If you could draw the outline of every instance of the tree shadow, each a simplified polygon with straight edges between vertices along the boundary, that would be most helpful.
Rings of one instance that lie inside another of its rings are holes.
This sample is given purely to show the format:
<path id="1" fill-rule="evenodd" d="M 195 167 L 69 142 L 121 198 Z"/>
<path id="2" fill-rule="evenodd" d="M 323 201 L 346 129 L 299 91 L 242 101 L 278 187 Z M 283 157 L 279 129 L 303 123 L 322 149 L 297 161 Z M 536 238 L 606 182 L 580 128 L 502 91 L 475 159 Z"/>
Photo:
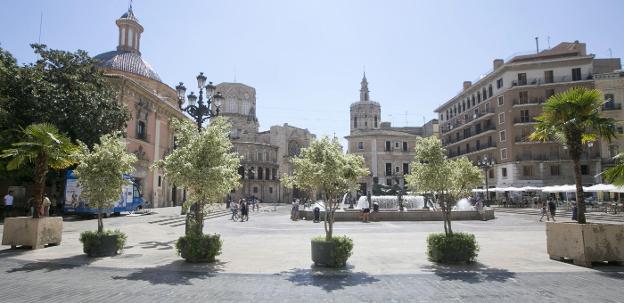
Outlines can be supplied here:
<path id="1" fill-rule="evenodd" d="M 336 290 L 341 290 L 347 287 L 376 283 L 380 280 L 364 272 L 352 272 L 353 266 L 348 266 L 344 269 L 335 269 L 313 266 L 310 269 L 298 268 L 291 269 L 291 270 L 279 273 L 279 275 L 286 275 L 286 279 L 297 286 L 313 286 L 318 287 L 329 293 Z"/>
<path id="2" fill-rule="evenodd" d="M 177 240 L 173 240 L 165 242 L 153 241 L 140 242 L 139 244 L 141 247 L 139 248 L 147 249 L 168 250 L 174 249 L 175 248 L 175 244 Z"/>
<path id="3" fill-rule="evenodd" d="M 215 263 L 195 264 L 188 263 L 183 260 L 178 260 L 169 264 L 148 268 L 144 268 L 125 276 L 114 276 L 113 279 L 118 280 L 145 281 L 151 284 L 182 285 L 192 285 L 191 280 L 194 279 L 204 279 L 215 276 L 215 274 L 223 270 L 223 267 L 227 262 L 216 261 Z"/>
<path id="4" fill-rule="evenodd" d="M 50 272 L 58 270 L 72 269 L 77 268 L 88 265 L 97 260 L 99 258 L 93 258 L 89 257 L 85 254 L 82 254 L 69 257 L 56 259 L 52 259 L 34 262 L 26 263 L 18 267 L 10 269 L 6 271 L 7 273 L 24 272 L 31 272 L 40 270 L 46 272 Z"/>
<path id="5" fill-rule="evenodd" d="M 506 282 L 510 279 L 514 278 L 516 274 L 505 269 L 489 267 L 479 262 L 473 262 L 475 263 L 453 265 L 441 264 L 436 264 L 423 266 L 422 269 L 426 272 L 432 272 L 443 280 L 458 280 L 472 284 L 486 282 L 498 282 L 502 283 Z"/>

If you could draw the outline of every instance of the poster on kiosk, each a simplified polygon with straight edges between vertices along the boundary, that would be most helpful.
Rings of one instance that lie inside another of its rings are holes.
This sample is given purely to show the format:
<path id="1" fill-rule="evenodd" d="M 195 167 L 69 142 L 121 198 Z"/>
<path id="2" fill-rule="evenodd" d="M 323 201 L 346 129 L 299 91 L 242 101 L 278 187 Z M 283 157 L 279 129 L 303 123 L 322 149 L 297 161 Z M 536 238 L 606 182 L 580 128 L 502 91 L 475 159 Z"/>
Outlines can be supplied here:
<path id="1" fill-rule="evenodd" d="M 68 170 L 67 175 L 64 199 L 64 209 L 65 213 L 84 214 L 97 214 L 98 210 L 94 205 L 90 205 L 88 201 L 81 195 L 81 190 L 79 180 L 72 170 Z M 125 175 L 123 177 L 132 183 L 123 185 L 120 192 L 120 199 L 114 203 L 113 208 L 103 210 L 103 212 L 108 215 L 112 213 L 131 212 L 143 208 L 143 201 L 137 184 L 131 176 Z"/>

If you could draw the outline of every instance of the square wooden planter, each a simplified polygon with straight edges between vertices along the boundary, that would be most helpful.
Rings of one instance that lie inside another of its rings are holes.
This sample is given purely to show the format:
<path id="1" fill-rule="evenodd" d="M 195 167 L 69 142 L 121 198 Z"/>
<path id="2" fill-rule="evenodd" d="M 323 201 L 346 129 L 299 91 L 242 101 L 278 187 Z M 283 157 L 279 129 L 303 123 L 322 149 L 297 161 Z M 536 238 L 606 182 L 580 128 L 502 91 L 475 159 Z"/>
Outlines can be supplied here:
<path id="1" fill-rule="evenodd" d="M 547 246 L 547 251 L 551 259 L 559 260 L 566 259 L 572 259 L 575 265 L 587 267 L 591 267 L 593 262 L 620 262 L 624 261 L 624 225 L 616 224 L 586 223 L 588 224 L 546 222 Z"/>
<path id="2" fill-rule="evenodd" d="M 12 249 L 18 246 L 28 246 L 32 249 L 42 248 L 48 244 L 58 245 L 61 243 L 63 226 L 63 221 L 62 217 L 46 217 L 34 219 L 30 217 L 13 217 L 11 218 L 6 218 L 4 222 L 4 230 L 2 240 L 2 245 L 11 245 Z"/>

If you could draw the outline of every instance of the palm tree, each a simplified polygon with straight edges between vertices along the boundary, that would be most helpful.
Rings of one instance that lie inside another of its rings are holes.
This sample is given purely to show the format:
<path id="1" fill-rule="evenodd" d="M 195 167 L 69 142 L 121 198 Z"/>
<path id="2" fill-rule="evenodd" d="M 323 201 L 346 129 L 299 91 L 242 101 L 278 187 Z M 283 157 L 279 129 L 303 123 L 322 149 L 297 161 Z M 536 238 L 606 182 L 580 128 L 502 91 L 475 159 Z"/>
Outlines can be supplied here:
<path id="1" fill-rule="evenodd" d="M 615 137 L 615 120 L 601 116 L 601 108 L 605 102 L 599 90 L 582 87 L 576 87 L 550 97 L 543 106 L 543 112 L 541 116 L 535 118 L 538 122 L 535 130 L 530 136 L 530 140 L 541 141 L 554 140 L 566 145 L 574 165 L 574 169 L 576 189 L 577 213 L 578 223 L 586 224 L 584 196 L 582 185 L 580 160 L 585 144 L 602 138 L 610 140 Z"/>
<path id="2" fill-rule="evenodd" d="M 39 209 L 41 205 L 43 197 L 46 176 L 49 168 L 56 169 L 65 169 L 75 163 L 75 155 L 78 150 L 77 146 L 73 144 L 67 136 L 60 134 L 58 129 L 54 125 L 46 123 L 32 124 L 22 130 L 23 141 L 12 144 L 12 148 L 6 149 L 0 154 L 1 158 L 11 158 L 6 167 L 10 171 L 18 168 L 27 163 L 34 163 L 34 189 L 35 203 L 34 207 L 33 218 L 39 218 Z"/>

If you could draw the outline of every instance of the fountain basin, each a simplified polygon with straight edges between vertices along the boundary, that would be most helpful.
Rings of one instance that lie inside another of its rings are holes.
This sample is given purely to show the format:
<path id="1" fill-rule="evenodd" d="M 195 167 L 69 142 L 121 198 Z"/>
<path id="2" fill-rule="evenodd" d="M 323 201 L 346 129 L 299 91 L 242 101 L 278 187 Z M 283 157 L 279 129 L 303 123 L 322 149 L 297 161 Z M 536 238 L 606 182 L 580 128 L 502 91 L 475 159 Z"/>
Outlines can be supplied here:
<path id="1" fill-rule="evenodd" d="M 409 210 L 401 212 L 394 210 L 382 210 L 378 212 L 371 212 L 370 217 L 370 221 L 443 221 L 443 214 L 441 211 L 421 210 Z M 474 210 L 458 211 L 451 211 L 451 220 L 490 220 L 495 218 L 494 209 L 486 209 L 480 213 Z M 334 213 L 334 221 L 361 221 L 360 215 L 360 211 L 356 210 L 345 210 L 343 211 L 338 211 Z M 300 212 L 300 218 L 307 220 L 313 220 L 314 216 L 312 210 L 304 210 Z M 324 220 L 325 214 L 322 210 L 319 219 Z"/>

